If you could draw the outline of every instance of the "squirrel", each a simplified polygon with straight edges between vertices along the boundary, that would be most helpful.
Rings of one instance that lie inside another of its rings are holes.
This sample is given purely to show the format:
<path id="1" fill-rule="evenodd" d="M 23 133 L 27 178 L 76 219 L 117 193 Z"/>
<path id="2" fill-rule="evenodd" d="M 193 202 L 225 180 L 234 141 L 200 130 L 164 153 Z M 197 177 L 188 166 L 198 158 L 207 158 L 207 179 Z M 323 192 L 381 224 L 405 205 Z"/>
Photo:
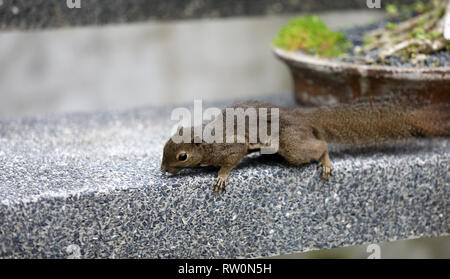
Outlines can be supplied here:
<path id="1" fill-rule="evenodd" d="M 279 109 L 279 138 L 277 153 L 286 159 L 289 163 L 297 166 L 315 161 L 322 167 L 322 178 L 328 180 L 332 173 L 332 164 L 328 150 L 328 144 L 361 145 L 415 137 L 438 137 L 450 135 L 450 104 L 437 104 L 419 105 L 401 104 L 385 100 L 377 102 L 363 102 L 321 107 L 310 110 L 298 108 L 282 108 L 266 103 L 251 101 L 232 105 L 231 108 L 254 108 Z M 168 140 L 164 147 L 161 169 L 163 173 L 175 174 L 184 168 L 202 165 L 220 165 L 218 176 L 213 185 L 214 192 L 221 194 L 226 188 L 226 181 L 231 172 L 239 163 L 243 157 L 252 152 L 259 151 L 268 143 L 262 143 L 258 137 L 258 144 L 250 144 L 249 139 L 248 128 L 245 129 L 245 142 L 241 143 L 214 142 L 210 143 L 203 141 L 194 143 L 194 136 L 191 132 L 191 143 L 175 143 L 172 138 Z M 226 117 L 226 108 L 222 112 L 224 122 Z"/>

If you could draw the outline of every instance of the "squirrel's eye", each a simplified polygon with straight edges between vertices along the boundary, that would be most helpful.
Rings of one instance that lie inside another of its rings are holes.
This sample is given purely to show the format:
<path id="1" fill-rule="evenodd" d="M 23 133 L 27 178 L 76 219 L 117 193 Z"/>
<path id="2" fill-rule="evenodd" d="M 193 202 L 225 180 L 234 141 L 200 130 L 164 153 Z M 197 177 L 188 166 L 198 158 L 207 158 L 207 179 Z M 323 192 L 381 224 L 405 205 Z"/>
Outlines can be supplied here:
<path id="1" fill-rule="evenodd" d="M 179 161 L 185 161 L 187 158 L 188 157 L 186 153 L 179 153 L 177 157 Z"/>

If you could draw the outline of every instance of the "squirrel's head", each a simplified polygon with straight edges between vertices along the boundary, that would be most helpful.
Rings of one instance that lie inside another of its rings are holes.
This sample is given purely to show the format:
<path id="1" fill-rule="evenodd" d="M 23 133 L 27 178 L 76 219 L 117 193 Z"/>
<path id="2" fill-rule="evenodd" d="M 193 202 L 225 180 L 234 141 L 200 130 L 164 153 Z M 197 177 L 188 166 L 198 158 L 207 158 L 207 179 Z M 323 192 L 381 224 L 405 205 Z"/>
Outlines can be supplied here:
<path id="1" fill-rule="evenodd" d="M 161 167 L 161 170 L 163 173 L 168 172 L 172 174 L 178 173 L 182 168 L 198 166 L 201 162 L 202 158 L 202 145 L 199 143 L 176 143 L 170 138 L 166 144 L 165 143 L 164 149 Z"/>

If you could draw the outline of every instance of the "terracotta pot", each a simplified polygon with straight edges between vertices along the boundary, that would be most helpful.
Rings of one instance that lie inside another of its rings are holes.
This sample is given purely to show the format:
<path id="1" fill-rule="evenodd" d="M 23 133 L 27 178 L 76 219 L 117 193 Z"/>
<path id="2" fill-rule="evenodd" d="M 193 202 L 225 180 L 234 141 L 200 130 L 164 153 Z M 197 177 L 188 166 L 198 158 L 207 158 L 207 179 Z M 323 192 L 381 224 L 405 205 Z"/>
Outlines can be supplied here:
<path id="1" fill-rule="evenodd" d="M 388 96 L 397 96 L 408 95 L 431 101 L 450 102 L 450 67 L 403 67 L 362 65 L 317 58 L 297 52 L 283 50 L 278 48 L 273 49 L 276 56 L 287 64 L 291 71 L 294 84 L 294 93 L 297 104 L 313 106 L 340 103 L 347 103 L 362 98 L 370 98 Z"/>

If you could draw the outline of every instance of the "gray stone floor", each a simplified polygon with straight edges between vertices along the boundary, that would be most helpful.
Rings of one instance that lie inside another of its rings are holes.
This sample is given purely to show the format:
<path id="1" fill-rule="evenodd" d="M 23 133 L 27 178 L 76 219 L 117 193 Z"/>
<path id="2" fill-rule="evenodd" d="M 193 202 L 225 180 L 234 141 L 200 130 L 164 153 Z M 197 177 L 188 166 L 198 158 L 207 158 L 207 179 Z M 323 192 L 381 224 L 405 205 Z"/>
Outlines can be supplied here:
<path id="1" fill-rule="evenodd" d="M 165 177 L 159 171 L 163 145 L 170 135 L 170 109 L 148 107 L 134 110 L 54 115 L 0 121 L 0 257 L 105 257 L 210 258 L 259 257 L 338 247 L 421 237 L 449 235 L 449 163 L 450 147 L 448 139 L 420 140 L 406 144 L 388 146 L 379 150 L 361 149 L 348 151 L 336 149 L 331 154 L 336 173 L 326 184 L 320 180 L 320 172 L 315 165 L 291 166 L 278 156 L 260 156 L 256 154 L 246 159 L 233 171 L 228 183 L 228 190 L 224 195 L 215 196 L 212 191 L 212 184 L 217 172 L 216 167 L 202 167 L 186 170 L 177 176 Z M 290 93 L 271 99 L 277 104 L 288 104 L 293 101 Z"/>

